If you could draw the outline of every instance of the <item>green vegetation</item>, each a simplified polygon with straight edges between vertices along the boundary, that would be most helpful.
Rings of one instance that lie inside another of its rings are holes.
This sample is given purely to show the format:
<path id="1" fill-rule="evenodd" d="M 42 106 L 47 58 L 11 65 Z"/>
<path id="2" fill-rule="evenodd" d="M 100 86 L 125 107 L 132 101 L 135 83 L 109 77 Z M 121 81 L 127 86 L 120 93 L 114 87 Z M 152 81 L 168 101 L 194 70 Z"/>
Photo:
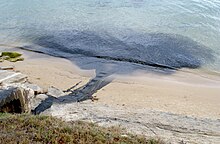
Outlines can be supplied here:
<path id="1" fill-rule="evenodd" d="M 100 127 L 94 124 L 83 122 L 64 122 L 61 120 L 56 118 L 45 116 L 36 116 L 24 114 L 20 115 L 0 114 L 0 144 L 9 143 L 47 143 L 64 144 L 68 143 L 81 144 L 101 144 L 105 143 L 112 144 L 140 144 L 138 143 L 147 144 L 163 144 L 160 140 L 149 139 L 149 140 L 141 136 L 136 136 L 129 134 L 125 133 L 119 128 L 114 127 L 106 128 Z"/>
<path id="2" fill-rule="evenodd" d="M 2 61 L 7 60 L 11 62 L 23 61 L 25 59 L 21 57 L 22 55 L 22 54 L 15 52 L 2 52 L 0 58 L 0 62 L 4 62 Z"/>
<path id="3" fill-rule="evenodd" d="M 21 56 L 22 54 L 15 52 L 2 52 L 2 55 L 0 56 L 9 56 L 11 58 L 16 58 Z"/>

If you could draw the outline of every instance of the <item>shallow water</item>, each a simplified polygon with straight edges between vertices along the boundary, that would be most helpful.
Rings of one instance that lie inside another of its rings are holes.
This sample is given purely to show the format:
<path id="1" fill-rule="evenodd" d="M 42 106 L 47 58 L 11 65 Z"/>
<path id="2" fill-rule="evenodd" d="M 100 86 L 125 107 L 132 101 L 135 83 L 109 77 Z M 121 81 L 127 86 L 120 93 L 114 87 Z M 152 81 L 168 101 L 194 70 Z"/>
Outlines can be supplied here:
<path id="1" fill-rule="evenodd" d="M 152 0 L 77 0 L 49 0 L 45 1 L 41 0 L 32 0 L 34 1 L 24 0 L 20 1 L 16 0 L 1 0 L 0 5 L 0 44 L 20 46 L 44 52 L 50 54 L 67 57 L 77 63 L 81 68 L 112 71 L 114 73 L 123 67 L 123 71 L 132 71 L 135 69 L 145 69 L 146 65 L 142 67 L 141 63 L 154 64 L 178 68 L 193 68 L 204 69 L 210 73 L 216 74 L 220 72 L 220 0 L 214 0 L 210 1 L 206 0 L 160 0 L 156 1 Z M 119 59 L 126 63 L 117 62 Z"/>

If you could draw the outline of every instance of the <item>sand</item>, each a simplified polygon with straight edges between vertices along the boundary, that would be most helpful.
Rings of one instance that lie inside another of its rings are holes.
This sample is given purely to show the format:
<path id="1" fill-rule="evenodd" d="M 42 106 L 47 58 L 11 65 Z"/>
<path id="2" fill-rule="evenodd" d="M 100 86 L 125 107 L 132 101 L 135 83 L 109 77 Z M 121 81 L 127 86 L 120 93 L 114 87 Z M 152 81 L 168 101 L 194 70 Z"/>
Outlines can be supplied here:
<path id="1" fill-rule="evenodd" d="M 95 95 L 100 99 L 95 103 L 110 105 L 114 106 L 114 105 L 132 108 L 143 108 L 160 111 L 167 112 L 189 116 L 198 117 L 217 119 L 220 119 L 220 82 L 219 78 L 208 75 L 203 75 L 193 71 L 184 70 L 168 76 L 152 74 L 148 74 L 141 72 L 136 72 L 132 74 L 124 76 L 115 76 L 115 80 L 100 90 Z M 65 90 L 81 81 L 78 87 L 83 85 L 89 81 L 94 76 L 95 72 L 94 70 L 82 70 L 73 63 L 65 59 L 52 57 L 47 55 L 24 51 L 15 49 L 24 54 L 25 61 L 13 63 L 8 62 L 0 63 L 0 66 L 4 66 L 13 65 L 16 70 L 28 75 L 30 82 L 35 83 L 45 88 L 52 86 Z M 4 49 L 0 49 L 1 52 Z"/>
<path id="2" fill-rule="evenodd" d="M 24 61 L 13 63 L 6 61 L 2 63 L 0 63 L 0 66 L 14 66 L 16 71 L 19 71 L 24 74 L 28 75 L 28 81 L 32 83 L 38 84 L 40 86 L 44 88 L 47 88 L 52 86 L 58 88 L 62 90 L 65 90 L 80 82 L 81 83 L 77 86 L 79 87 L 83 85 L 88 82 L 90 78 L 94 76 L 94 70 L 87 71 L 85 70 L 81 70 L 71 62 L 67 60 L 62 58 L 58 58 L 42 54 L 26 51 L 15 49 L 7 49 L 7 51 L 12 51 L 14 50 L 19 52 L 23 54 L 24 60 Z M 0 51 L 2 50 L 4 49 L 0 49 Z"/>
<path id="3" fill-rule="evenodd" d="M 174 79 L 164 80 L 162 75 L 161 78 L 149 76 L 143 76 L 129 77 L 124 76 L 115 80 L 101 90 L 96 93 L 96 95 L 99 99 L 98 103 L 102 103 L 110 105 L 120 105 L 125 107 L 129 106 L 137 109 L 142 108 L 161 111 L 168 112 L 190 116 L 199 117 L 219 119 L 220 117 L 220 84 L 214 86 L 198 84 L 188 84 L 184 82 L 178 82 Z"/>

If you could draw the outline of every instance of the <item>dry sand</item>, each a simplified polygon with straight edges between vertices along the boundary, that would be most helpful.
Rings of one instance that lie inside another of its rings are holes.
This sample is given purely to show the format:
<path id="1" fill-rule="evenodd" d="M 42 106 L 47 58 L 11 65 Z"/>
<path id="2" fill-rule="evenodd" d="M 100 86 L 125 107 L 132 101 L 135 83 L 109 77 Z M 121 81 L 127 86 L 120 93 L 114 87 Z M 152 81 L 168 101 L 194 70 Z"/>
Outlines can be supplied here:
<path id="1" fill-rule="evenodd" d="M 118 105 L 131 108 L 143 108 L 191 116 L 220 119 L 220 80 L 219 78 L 206 75 L 199 76 L 190 72 L 184 72 L 180 71 L 172 75 L 166 76 L 151 74 L 145 74 L 141 72 L 137 72 L 126 76 L 116 76 L 115 80 L 100 90 L 95 95 L 100 99 L 95 103 L 99 103 L 109 105 Z M 63 90 L 64 90 L 72 86 L 81 81 L 80 87 L 81 86 L 88 82 L 94 75 L 94 70 L 82 70 L 68 60 L 30 52 L 18 50 L 24 54 L 25 60 L 22 62 L 10 63 L 8 62 L 0 63 L 0 66 L 9 65 L 15 66 L 15 70 L 21 71 L 23 73 L 28 75 L 30 82 L 35 83 L 45 88 L 50 86 L 54 86 Z M 4 49 L 0 49 L 1 52 Z"/>
<path id="2" fill-rule="evenodd" d="M 81 70 L 79 68 L 69 61 L 65 59 L 59 58 L 54 57 L 42 54 L 31 52 L 20 50 L 15 49 L 15 52 L 16 51 L 22 53 L 25 60 L 20 62 L 13 63 L 5 61 L 2 63 L 0 63 L 0 66 L 14 66 L 16 71 L 20 71 L 24 74 L 28 75 L 28 80 L 32 83 L 38 84 L 40 86 L 44 88 L 47 88 L 51 86 L 58 88 L 62 90 L 65 90 L 80 82 L 79 86 L 78 87 L 83 85 L 89 81 L 92 76 L 93 78 L 94 72 L 92 69 L 91 71 Z M 13 51 L 14 49 L 6 49 L 9 51 Z"/>
<path id="3" fill-rule="evenodd" d="M 120 105 L 126 107 L 128 106 L 139 109 L 139 108 L 143 108 L 161 111 L 198 117 L 204 117 L 216 119 L 220 119 L 220 85 L 216 83 L 213 85 L 209 83 L 207 84 L 195 84 L 183 82 L 178 82 L 174 75 L 168 80 L 163 78 L 165 76 L 152 76 L 146 75 L 144 76 L 126 77 L 126 76 L 118 78 L 108 85 L 96 93 L 96 95 L 99 99 L 98 103 L 101 103 L 111 105 Z"/>

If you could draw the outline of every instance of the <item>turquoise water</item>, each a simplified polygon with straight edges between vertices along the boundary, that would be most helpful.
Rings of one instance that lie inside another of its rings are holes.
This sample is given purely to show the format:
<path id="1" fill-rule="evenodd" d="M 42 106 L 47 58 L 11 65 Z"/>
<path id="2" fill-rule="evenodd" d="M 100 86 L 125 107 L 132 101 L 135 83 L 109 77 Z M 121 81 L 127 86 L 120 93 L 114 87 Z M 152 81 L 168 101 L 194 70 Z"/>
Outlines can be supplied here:
<path id="1" fill-rule="evenodd" d="M 200 66 L 213 71 L 220 72 L 220 0 L 168 0 L 117 0 L 51 0 L 21 0 L 1 0 L 0 5 L 0 44 L 5 44 L 16 43 L 20 46 L 27 43 L 31 43 L 37 39 L 55 34 L 56 39 L 63 39 L 62 43 L 71 50 L 71 45 L 69 41 L 65 41 L 70 38 L 70 34 L 76 30 L 79 32 L 86 31 L 98 33 L 100 35 L 107 35 L 121 40 L 122 42 L 129 35 L 133 35 L 146 33 L 151 34 L 164 33 L 162 34 L 180 35 L 198 43 L 205 47 L 207 49 L 212 51 L 212 61 L 197 61 L 203 65 Z M 201 56 L 198 60 L 203 59 Z M 77 36 L 74 33 L 73 36 Z"/>

